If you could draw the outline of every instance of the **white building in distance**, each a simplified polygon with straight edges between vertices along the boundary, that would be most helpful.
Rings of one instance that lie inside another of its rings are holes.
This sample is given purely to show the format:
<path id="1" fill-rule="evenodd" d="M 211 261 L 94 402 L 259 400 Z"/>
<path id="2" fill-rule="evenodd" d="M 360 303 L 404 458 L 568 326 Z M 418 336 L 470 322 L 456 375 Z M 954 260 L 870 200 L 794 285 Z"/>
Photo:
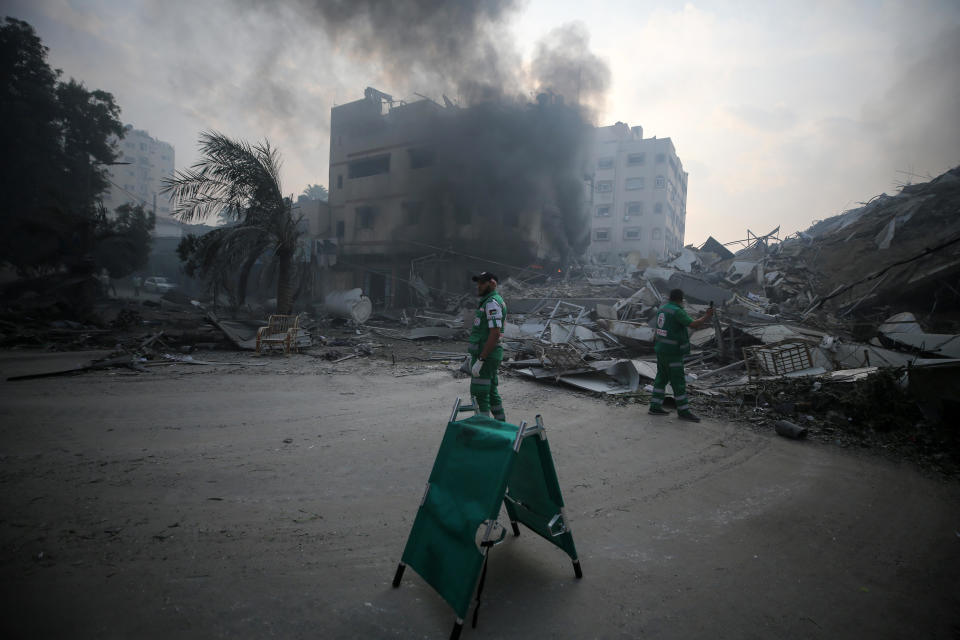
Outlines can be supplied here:
<path id="1" fill-rule="evenodd" d="M 596 128 L 588 169 L 593 176 L 593 196 L 591 206 L 591 242 L 586 254 L 602 264 L 620 264 L 631 254 L 653 262 L 683 248 L 684 240 L 688 175 L 685 171 L 670 138 L 643 138 L 642 126 L 629 127 L 626 123 L 618 122 L 614 125 Z"/>
<path id="2" fill-rule="evenodd" d="M 103 198 L 103 203 L 108 212 L 112 212 L 118 207 L 127 203 L 143 205 L 145 209 L 156 213 L 156 235 L 180 235 L 179 229 L 180 223 L 171 218 L 172 208 L 170 199 L 162 192 L 162 179 L 174 175 L 175 155 L 173 146 L 150 136 L 147 131 L 135 129 L 132 125 L 125 125 L 123 138 L 115 142 L 118 152 L 117 163 L 129 163 L 108 166 L 110 188 Z"/>

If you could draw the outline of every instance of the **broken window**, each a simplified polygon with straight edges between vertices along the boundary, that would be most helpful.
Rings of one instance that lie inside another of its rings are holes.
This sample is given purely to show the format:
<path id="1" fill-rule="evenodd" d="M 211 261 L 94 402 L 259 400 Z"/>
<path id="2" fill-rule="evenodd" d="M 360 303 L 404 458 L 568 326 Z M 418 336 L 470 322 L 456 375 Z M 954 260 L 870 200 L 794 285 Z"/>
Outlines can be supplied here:
<path id="1" fill-rule="evenodd" d="M 628 154 L 627 159 L 627 164 L 630 166 L 634 166 L 643 165 L 645 162 L 645 153 L 634 153 L 632 154 Z"/>
<path id="2" fill-rule="evenodd" d="M 640 240 L 642 237 L 642 231 L 640 227 L 629 227 L 624 229 L 623 234 L 623 240 Z"/>
<path id="3" fill-rule="evenodd" d="M 639 216 L 643 214 L 643 202 L 631 202 L 626 204 L 625 215 L 629 217 L 630 216 Z"/>
<path id="4" fill-rule="evenodd" d="M 372 206 L 360 206 L 355 208 L 358 229 L 372 229 L 376 212 L 376 208 Z"/>
<path id="5" fill-rule="evenodd" d="M 645 183 L 645 179 L 642 177 L 633 177 L 628 179 L 627 177 L 625 186 L 626 190 L 640 190 L 644 188 Z"/>
<path id="6" fill-rule="evenodd" d="M 601 252 L 595 254 L 596 261 L 601 264 L 605 264 L 608 262 L 609 254 L 605 252 Z"/>
<path id="7" fill-rule="evenodd" d="M 600 158 L 597 163 L 597 169 L 612 169 L 614 165 L 614 160 L 611 156 L 606 158 Z"/>
<path id="8" fill-rule="evenodd" d="M 613 189 L 613 185 L 612 181 L 596 181 L 596 192 L 611 192 Z"/>
<path id="9" fill-rule="evenodd" d="M 665 177 L 659 174 L 656 178 L 655 182 L 655 186 L 657 189 L 661 189 L 665 188 L 666 182 Z"/>
<path id="10" fill-rule="evenodd" d="M 660 240 L 662 236 L 662 232 L 660 228 L 654 228 L 652 232 L 652 239 L 655 240 Z"/>
<path id="11" fill-rule="evenodd" d="M 410 225 L 416 225 L 420 223 L 420 218 L 423 207 L 422 202 L 410 201 L 401 202 L 401 207 L 403 212 L 405 224 Z"/>
<path id="12" fill-rule="evenodd" d="M 389 173 L 390 167 L 390 154 L 370 157 L 352 161 L 348 166 L 348 178 L 353 179 Z"/>
<path id="13" fill-rule="evenodd" d="M 411 169 L 417 169 L 432 166 L 435 161 L 435 151 L 431 148 L 412 148 L 407 150 L 410 160 L 410 165 Z"/>
<path id="14" fill-rule="evenodd" d="M 609 228 L 605 228 L 601 229 L 594 229 L 594 240 L 599 241 L 608 241 L 610 238 L 610 232 Z"/>
<path id="15" fill-rule="evenodd" d="M 610 205 L 604 206 L 598 206 L 596 212 L 596 216 L 603 217 L 610 216 Z"/>
<path id="16" fill-rule="evenodd" d="M 345 222 L 342 220 L 336 222 L 336 236 L 339 238 L 343 238 L 345 235 Z"/>

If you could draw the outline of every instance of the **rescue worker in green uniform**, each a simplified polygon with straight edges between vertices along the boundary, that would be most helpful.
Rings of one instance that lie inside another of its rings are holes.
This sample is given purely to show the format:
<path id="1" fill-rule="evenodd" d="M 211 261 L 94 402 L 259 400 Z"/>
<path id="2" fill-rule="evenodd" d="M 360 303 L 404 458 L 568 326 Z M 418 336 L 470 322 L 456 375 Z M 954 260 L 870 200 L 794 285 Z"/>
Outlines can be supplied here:
<path id="1" fill-rule="evenodd" d="M 655 338 L 655 350 L 657 358 L 657 372 L 653 387 L 653 391 L 648 413 L 654 415 L 669 415 L 668 411 L 663 408 L 666 384 L 671 384 L 680 419 L 700 423 L 700 419 L 691 411 L 687 394 L 683 358 L 690 350 L 688 328 L 698 329 L 712 317 L 713 311 L 712 305 L 703 317 L 693 321 L 682 307 L 684 296 L 682 289 L 673 289 L 670 293 L 668 302 L 659 307 L 656 317 Z"/>
<path id="2" fill-rule="evenodd" d="M 470 394 L 477 400 L 479 413 L 505 422 L 505 414 L 501 398 L 498 393 L 498 368 L 503 357 L 503 350 L 499 342 L 505 324 L 506 309 L 505 300 L 496 292 L 498 277 L 490 272 L 483 272 L 471 278 L 477 285 L 477 293 L 480 299 L 473 322 L 468 351 L 471 357 L 471 375 Z"/>

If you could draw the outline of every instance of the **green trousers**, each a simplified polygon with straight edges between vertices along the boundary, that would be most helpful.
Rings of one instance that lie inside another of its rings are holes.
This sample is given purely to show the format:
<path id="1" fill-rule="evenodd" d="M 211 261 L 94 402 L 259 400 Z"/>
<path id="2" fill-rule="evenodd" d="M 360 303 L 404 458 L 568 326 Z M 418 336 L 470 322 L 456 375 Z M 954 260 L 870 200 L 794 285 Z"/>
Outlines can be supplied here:
<path id="1" fill-rule="evenodd" d="M 496 420 L 505 421 L 505 414 L 501 398 L 498 393 L 498 370 L 501 359 L 487 358 L 482 365 L 479 376 L 471 377 L 470 392 L 471 396 L 476 398 L 479 412 L 490 412 Z M 477 362 L 478 355 L 471 353 L 471 365 Z"/>
<path id="2" fill-rule="evenodd" d="M 672 386 L 678 412 L 683 413 L 690 412 L 689 400 L 686 391 L 685 375 L 682 355 L 665 354 L 657 353 L 657 373 L 653 385 L 652 399 L 650 403 L 651 407 L 660 407 L 663 403 L 665 395 L 665 388 L 668 383 Z"/>

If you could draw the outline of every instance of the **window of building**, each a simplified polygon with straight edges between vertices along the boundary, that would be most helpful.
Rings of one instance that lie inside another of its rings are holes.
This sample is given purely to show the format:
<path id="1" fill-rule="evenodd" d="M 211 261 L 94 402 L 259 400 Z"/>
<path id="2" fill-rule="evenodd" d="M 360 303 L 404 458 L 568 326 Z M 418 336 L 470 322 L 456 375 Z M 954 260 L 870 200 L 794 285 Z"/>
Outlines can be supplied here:
<path id="1" fill-rule="evenodd" d="M 420 223 L 421 213 L 423 207 L 422 202 L 412 201 L 406 201 L 401 203 L 401 207 L 404 215 L 404 221 L 406 225 L 417 225 Z"/>
<path id="2" fill-rule="evenodd" d="M 600 229 L 594 229 L 594 241 L 609 241 L 610 237 L 610 228 L 602 228 Z"/>
<path id="3" fill-rule="evenodd" d="M 606 252 L 601 252 L 594 254 L 596 261 L 600 264 L 606 264 L 609 258 L 609 254 Z"/>
<path id="4" fill-rule="evenodd" d="M 517 228 L 519 225 L 519 214 L 515 211 L 506 211 L 503 215 L 503 222 L 504 226 L 511 228 Z"/>
<path id="5" fill-rule="evenodd" d="M 628 227 L 623 229 L 623 240 L 640 240 L 642 236 L 642 229 L 639 227 Z"/>
<path id="6" fill-rule="evenodd" d="M 355 209 L 358 229 L 373 229 L 374 220 L 376 213 L 376 208 L 371 206 L 360 206 Z"/>
<path id="7" fill-rule="evenodd" d="M 342 190 L 343 186 L 343 178 L 342 174 L 337 176 L 337 188 Z"/>
<path id="8" fill-rule="evenodd" d="M 632 154 L 628 154 L 627 159 L 627 164 L 630 166 L 637 166 L 645 164 L 645 153 L 634 153 Z"/>
<path id="9" fill-rule="evenodd" d="M 645 179 L 642 177 L 633 177 L 628 179 L 627 177 L 625 186 L 626 190 L 640 190 L 644 188 L 645 183 Z"/>
<path id="10" fill-rule="evenodd" d="M 604 181 L 596 181 L 596 192 L 611 192 L 613 189 L 613 182 L 608 180 Z"/>
<path id="11" fill-rule="evenodd" d="M 626 204 L 625 211 L 625 216 L 639 216 L 643 214 L 643 202 L 630 202 Z"/>
<path id="12" fill-rule="evenodd" d="M 342 219 L 336 222 L 336 236 L 339 238 L 343 238 L 345 235 L 345 223 Z"/>
<path id="13" fill-rule="evenodd" d="M 390 169 L 390 154 L 370 157 L 356 160 L 349 163 L 348 168 L 348 179 L 353 179 L 389 173 Z"/>
<path id="14" fill-rule="evenodd" d="M 611 207 L 608 205 L 605 206 L 598 206 L 596 210 L 596 216 L 603 217 L 610 216 Z"/>
<path id="15" fill-rule="evenodd" d="M 663 212 L 663 207 L 662 203 L 657 202 L 659 203 L 655 203 L 654 208 L 654 213 L 659 214 Z"/>
<path id="16" fill-rule="evenodd" d="M 602 158 L 598 159 L 597 166 L 598 169 L 612 169 L 614 165 L 614 159 L 611 157 Z"/>
<path id="17" fill-rule="evenodd" d="M 656 163 L 660 164 L 665 162 L 665 154 L 663 153 L 659 153 L 657 154 L 656 155 Z"/>
<path id="18" fill-rule="evenodd" d="M 140 149 L 140 151 L 145 151 L 147 150 L 147 146 L 146 143 L 140 143 L 139 147 Z"/>
<path id="19" fill-rule="evenodd" d="M 665 177 L 661 175 L 658 175 L 655 180 L 655 188 L 660 189 L 665 188 L 666 182 Z"/>
<path id="20" fill-rule="evenodd" d="M 662 236 L 662 232 L 660 228 L 654 228 L 652 232 L 652 239 L 656 241 L 656 240 L 660 240 Z"/>
<path id="21" fill-rule="evenodd" d="M 432 166 L 435 162 L 435 151 L 431 148 L 412 148 L 407 150 L 410 160 L 410 165 L 411 169 L 417 169 Z"/>

